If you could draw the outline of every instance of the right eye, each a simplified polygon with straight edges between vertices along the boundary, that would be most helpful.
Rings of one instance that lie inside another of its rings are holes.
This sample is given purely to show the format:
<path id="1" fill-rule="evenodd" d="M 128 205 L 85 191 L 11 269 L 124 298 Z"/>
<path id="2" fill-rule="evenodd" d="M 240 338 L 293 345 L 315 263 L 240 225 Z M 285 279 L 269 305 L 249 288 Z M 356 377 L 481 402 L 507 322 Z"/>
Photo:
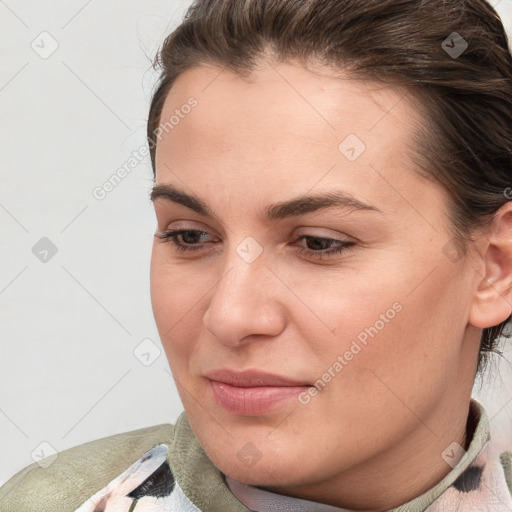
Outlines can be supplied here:
<path id="1" fill-rule="evenodd" d="M 209 236 L 207 232 L 199 230 L 183 229 L 173 229 L 155 233 L 155 236 L 159 238 L 164 242 L 171 241 L 176 249 L 180 251 L 195 251 L 203 249 L 203 244 L 198 243 L 198 239 L 203 235 Z M 181 241 L 177 238 L 180 237 Z"/>

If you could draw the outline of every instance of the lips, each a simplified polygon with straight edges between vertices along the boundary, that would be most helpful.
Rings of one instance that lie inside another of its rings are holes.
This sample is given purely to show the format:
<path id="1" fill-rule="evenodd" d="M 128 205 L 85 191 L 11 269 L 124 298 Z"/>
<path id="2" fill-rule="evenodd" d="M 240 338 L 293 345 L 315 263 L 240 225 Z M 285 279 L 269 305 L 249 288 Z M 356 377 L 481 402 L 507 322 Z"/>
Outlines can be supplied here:
<path id="1" fill-rule="evenodd" d="M 209 372 L 205 375 L 208 379 L 240 387 L 276 386 L 310 386 L 311 384 L 306 381 L 300 380 L 296 380 L 286 377 L 257 370 L 247 370 L 239 372 L 228 369 L 220 369 Z"/>
<path id="2" fill-rule="evenodd" d="M 309 388 L 311 384 L 305 381 L 292 379 L 288 377 L 269 373 L 258 370 L 247 370 L 239 372 L 228 369 L 220 369 L 204 374 L 209 381 L 209 386 L 214 398 L 215 402 L 228 412 L 246 416 L 258 416 L 271 411 L 282 405 L 284 401 L 294 398 Z"/>

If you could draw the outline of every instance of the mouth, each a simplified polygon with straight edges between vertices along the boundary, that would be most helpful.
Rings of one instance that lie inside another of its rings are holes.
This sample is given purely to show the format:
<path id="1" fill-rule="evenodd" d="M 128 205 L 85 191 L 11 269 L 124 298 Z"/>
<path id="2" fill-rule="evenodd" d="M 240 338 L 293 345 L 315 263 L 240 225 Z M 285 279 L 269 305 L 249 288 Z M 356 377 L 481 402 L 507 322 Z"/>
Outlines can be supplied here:
<path id="1" fill-rule="evenodd" d="M 226 368 L 212 371 L 204 375 L 210 380 L 225 383 L 234 386 L 243 388 L 254 387 L 266 387 L 264 386 L 277 387 L 311 386 L 312 384 L 304 380 L 296 380 L 288 377 L 270 373 L 259 370 L 251 370 L 237 371 Z"/>
<path id="2" fill-rule="evenodd" d="M 209 372 L 205 376 L 209 381 L 210 390 L 216 403 L 229 413 L 247 416 L 258 416 L 276 409 L 289 400 L 295 398 L 301 393 L 308 390 L 313 385 L 308 382 L 257 370 L 249 370 L 238 372 L 228 369 L 222 369 Z"/>

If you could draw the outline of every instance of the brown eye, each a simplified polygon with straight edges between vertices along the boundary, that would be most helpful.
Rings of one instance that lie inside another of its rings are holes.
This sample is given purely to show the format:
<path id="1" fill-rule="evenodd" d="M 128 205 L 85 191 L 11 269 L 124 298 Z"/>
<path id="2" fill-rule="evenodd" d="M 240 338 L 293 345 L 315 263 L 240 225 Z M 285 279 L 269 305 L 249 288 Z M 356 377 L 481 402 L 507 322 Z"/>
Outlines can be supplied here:
<path id="1" fill-rule="evenodd" d="M 171 241 L 176 249 L 181 251 L 200 250 L 203 244 L 199 242 L 199 238 L 204 235 L 208 236 L 208 232 L 197 230 L 180 229 L 176 230 L 167 230 L 163 232 L 154 234 L 164 242 Z M 179 236 L 181 240 L 178 239 Z"/>
<path id="2" fill-rule="evenodd" d="M 344 252 L 357 243 L 354 242 L 322 237 L 304 235 L 304 236 L 299 237 L 297 241 L 306 240 L 309 247 L 300 246 L 296 247 L 298 251 L 307 255 L 321 259 L 326 257 L 330 257 Z M 334 246 L 331 250 L 330 248 Z"/>

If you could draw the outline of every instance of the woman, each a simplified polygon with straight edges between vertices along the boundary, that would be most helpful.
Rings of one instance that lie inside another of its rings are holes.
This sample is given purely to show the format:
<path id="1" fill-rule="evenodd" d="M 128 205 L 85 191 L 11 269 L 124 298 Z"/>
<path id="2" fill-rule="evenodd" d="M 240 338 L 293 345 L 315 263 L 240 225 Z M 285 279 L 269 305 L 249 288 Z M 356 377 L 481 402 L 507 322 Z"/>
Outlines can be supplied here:
<path id="1" fill-rule="evenodd" d="M 487 412 L 470 396 L 475 376 L 485 368 L 489 352 L 495 352 L 512 311 L 512 206 L 510 193 L 512 164 L 512 59 L 500 18 L 484 0 L 415 1 L 411 0 L 272 0 L 210 0 L 193 3 L 180 26 L 167 38 L 157 58 L 162 74 L 149 111 L 148 138 L 154 174 L 153 202 L 157 219 L 151 266 L 151 298 L 155 319 L 185 410 L 175 425 L 161 425 L 105 438 L 64 451 L 46 467 L 28 466 L 0 489 L 0 510 L 105 511 L 117 510 L 256 511 L 426 511 L 512 510 L 512 451 L 498 451 L 490 438 Z"/>

